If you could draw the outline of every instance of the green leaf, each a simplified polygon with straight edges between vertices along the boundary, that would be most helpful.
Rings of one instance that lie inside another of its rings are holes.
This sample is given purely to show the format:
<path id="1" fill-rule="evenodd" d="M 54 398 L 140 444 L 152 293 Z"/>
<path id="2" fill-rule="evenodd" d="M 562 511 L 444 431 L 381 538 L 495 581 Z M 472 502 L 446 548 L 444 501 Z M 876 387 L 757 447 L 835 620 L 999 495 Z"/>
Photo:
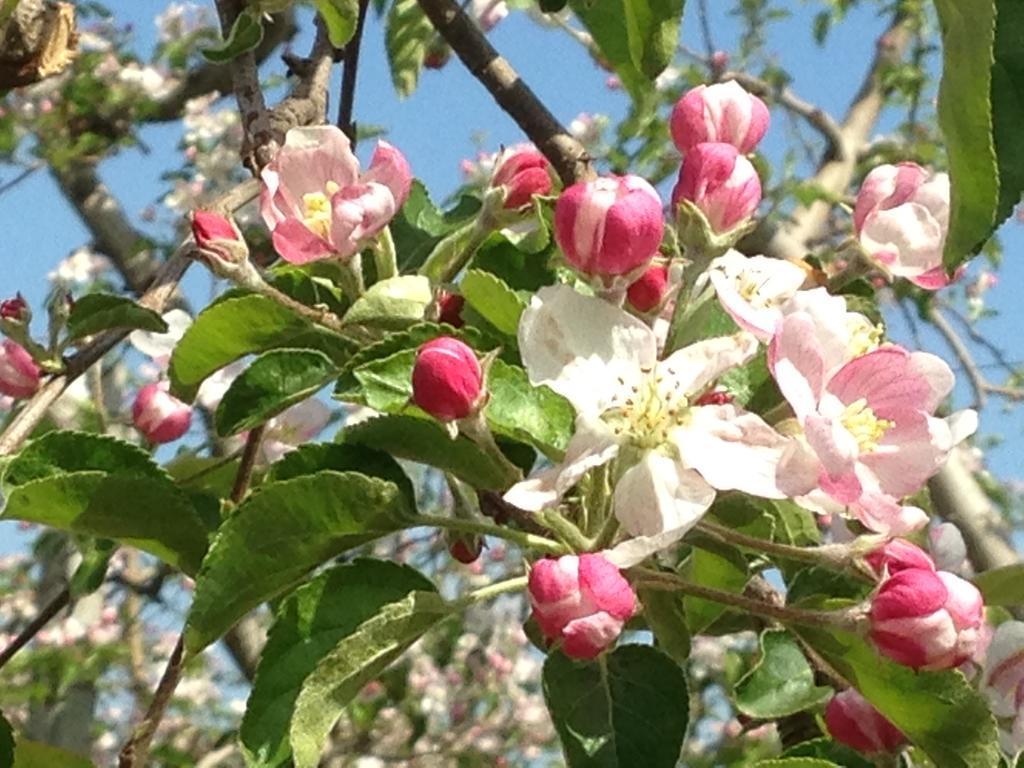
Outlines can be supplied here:
<path id="1" fill-rule="evenodd" d="M 441 239 L 476 215 L 480 206 L 480 200 L 465 194 L 451 211 L 443 212 L 434 204 L 422 182 L 414 179 L 408 197 L 400 212 L 391 222 L 390 227 L 396 250 L 399 271 L 405 273 L 414 271 L 420 267 Z"/>
<path id="2" fill-rule="evenodd" d="M 79 340 L 107 330 L 143 330 L 162 334 L 168 330 L 168 326 L 159 314 L 127 298 L 115 295 L 98 293 L 86 295 L 76 300 L 68 318 L 67 327 L 69 340 Z"/>
<path id="3" fill-rule="evenodd" d="M 63 749 L 18 737 L 16 741 L 13 762 L 13 768 L 93 768 L 93 763 L 86 759 Z M 10 763 L 0 763 L 0 765 L 10 765 Z"/>
<path id="4" fill-rule="evenodd" d="M 735 697 L 737 708 L 743 713 L 756 719 L 772 719 L 786 716 L 822 705 L 831 696 L 832 688 L 815 686 L 813 671 L 796 641 L 785 630 L 766 630 L 760 637 L 761 656 L 756 665 L 736 684 Z"/>
<path id="5" fill-rule="evenodd" d="M 677 765 L 689 717 L 689 701 L 685 675 L 677 664 L 661 652 L 649 646 L 626 645 L 593 661 L 575 662 L 560 653 L 551 654 L 544 665 L 543 678 L 544 694 L 568 764 L 572 768 L 673 768 Z"/>
<path id="6" fill-rule="evenodd" d="M 429 43 L 434 34 L 432 26 L 416 0 L 396 0 L 389 11 L 386 21 L 385 38 L 387 56 L 390 67 L 392 82 L 396 91 L 400 97 L 407 97 L 415 91 L 423 65 Z"/>
<path id="7" fill-rule="evenodd" d="M 315 5 L 327 29 L 329 39 L 333 47 L 340 48 L 346 45 L 352 37 L 355 31 L 358 13 L 358 0 L 314 0 Z"/>
<path id="8" fill-rule="evenodd" d="M 342 635 L 334 647 L 304 680 L 296 701 L 290 729 L 290 738 L 296 768 L 317 768 L 323 748 L 334 725 L 344 708 L 366 683 L 377 676 L 427 631 L 453 612 L 430 583 L 417 574 L 395 581 L 397 566 L 388 563 L 389 569 L 378 571 L 379 578 L 390 580 L 391 594 L 376 596 L 372 593 L 348 591 L 350 604 L 341 609 L 347 612 L 363 609 L 369 615 L 349 632 Z M 368 595 L 374 604 L 367 605 Z"/>
<path id="9" fill-rule="evenodd" d="M 196 580 L 195 595 L 186 628 L 186 649 L 193 655 L 215 641 L 248 611 L 299 583 L 310 571 L 331 558 L 403 526 L 412 513 L 406 500 L 396 484 L 352 472 L 322 471 L 316 474 L 263 485 L 237 508 L 237 512 L 220 527 Z"/>
<path id="10" fill-rule="evenodd" d="M 847 679 L 888 719 L 941 768 L 996 768 L 1001 764 L 995 721 L 984 699 L 958 671 L 918 672 L 879 656 L 865 641 L 851 634 L 836 631 L 831 634 L 802 628 L 799 632 L 822 657 Z"/>
<path id="11" fill-rule="evenodd" d="M 1009 216 L 1024 190 L 1024 169 L 1020 164 L 1024 142 L 1019 126 L 1024 122 L 1024 54 L 1019 43 L 1024 35 L 1024 10 L 1018 0 L 935 0 L 942 31 L 943 49 L 943 76 L 939 93 L 939 120 L 947 145 L 952 192 L 949 232 L 946 239 L 944 261 L 947 270 L 952 270 L 979 251 L 994 230 Z"/>
<path id="12" fill-rule="evenodd" d="M 432 303 L 433 297 L 429 279 L 416 275 L 405 275 L 388 279 L 374 284 L 357 300 L 343 318 L 345 325 L 359 325 L 396 330 L 400 330 L 423 320 L 426 307 Z"/>
<path id="13" fill-rule="evenodd" d="M 828 765 L 834 764 L 848 768 L 874 768 L 875 764 L 850 748 L 824 737 L 800 743 L 786 750 L 783 754 L 782 758 L 814 758 L 825 761 Z"/>
<path id="14" fill-rule="evenodd" d="M 691 344 L 706 339 L 731 335 L 739 331 L 739 327 L 718 302 L 713 293 L 709 293 L 699 300 L 681 317 L 674 316 L 666 344 L 666 355 Z"/>
<path id="15" fill-rule="evenodd" d="M 81 556 L 81 560 L 69 581 L 69 589 L 72 602 L 99 589 L 105 580 L 110 559 L 117 547 L 116 542 L 106 539 L 88 539 L 78 545 Z"/>
<path id="16" fill-rule="evenodd" d="M 25 483 L 8 494 L 2 517 L 37 523 L 70 532 L 117 540 L 148 552 L 190 575 L 197 573 L 207 547 L 207 531 L 188 498 L 169 481 L 152 478 L 110 475 L 100 472 L 86 471 L 64 474 Z"/>
<path id="17" fill-rule="evenodd" d="M 137 446 L 110 436 L 71 431 L 52 431 L 30 442 L 4 466 L 0 478 L 0 486 L 6 494 L 16 486 L 32 481 L 60 475 L 65 473 L 89 471 L 158 478 L 166 476 L 153 460 L 149 453 Z"/>
<path id="18" fill-rule="evenodd" d="M 338 375 L 338 368 L 328 356 L 316 350 L 300 349 L 282 349 L 267 352 L 256 359 L 231 385 L 218 406 L 215 415 L 215 422 L 218 433 L 223 436 L 230 436 L 260 425 L 281 412 L 313 395 Z"/>
<path id="19" fill-rule="evenodd" d="M 1012 607 L 1024 605 L 1024 564 L 1015 564 L 993 569 L 975 575 L 972 580 L 984 597 L 985 605 L 994 606 Z"/>
<path id="20" fill-rule="evenodd" d="M 818 758 L 806 757 L 785 757 L 775 759 L 763 760 L 754 764 L 754 768 L 842 768 L 842 767 L 828 760 Z M 852 768 L 848 764 L 845 768 Z"/>
<path id="21" fill-rule="evenodd" d="M 6 718 L 0 712 L 0 766 L 13 765 L 14 761 L 14 736 L 12 728 Z"/>
<path id="22" fill-rule="evenodd" d="M 392 482 L 403 492 L 412 509 L 415 505 L 415 495 L 412 483 L 399 464 L 388 454 L 365 447 L 340 443 L 315 443 L 301 446 L 273 464 L 266 478 L 266 482 L 277 482 L 315 474 L 323 470 L 332 470 L 338 472 L 359 472 Z"/>
<path id="23" fill-rule="evenodd" d="M 684 567 L 689 580 L 702 585 L 737 594 L 742 592 L 748 580 L 748 571 L 745 561 L 734 549 L 702 541 L 699 546 L 694 546 L 691 554 Z M 714 623 L 728 609 L 719 603 L 686 595 L 684 602 L 686 618 L 691 634 L 700 634 Z"/>
<path id="24" fill-rule="evenodd" d="M 643 608 L 643 615 L 655 638 L 657 646 L 679 664 L 685 664 L 690 655 L 691 643 L 690 635 L 686 622 L 683 601 L 680 595 L 668 591 L 645 589 L 640 589 L 638 595 Z"/>
<path id="25" fill-rule="evenodd" d="M 476 488 L 483 490 L 504 491 L 519 479 L 508 470 L 486 455 L 471 441 L 461 436 L 453 440 L 439 423 L 405 415 L 392 415 L 379 417 L 344 429 L 339 438 L 346 444 L 365 445 L 404 459 L 430 465 L 452 474 Z"/>
<path id="26" fill-rule="evenodd" d="M 547 247 L 535 253 L 530 253 L 513 244 L 498 231 L 488 237 L 477 251 L 471 262 L 472 268 L 493 274 L 513 289 L 533 292 L 546 285 L 552 284 L 556 279 L 555 274 L 549 265 L 557 249 L 553 242 L 549 242 Z"/>
<path id="27" fill-rule="evenodd" d="M 499 278 L 487 272 L 471 269 L 466 272 L 459 286 L 460 292 L 468 303 L 488 322 L 496 329 L 507 336 L 516 337 L 520 316 L 526 307 L 525 302 L 506 284 Z"/>
<path id="28" fill-rule="evenodd" d="M 244 53 L 254 49 L 262 42 L 263 36 L 262 20 L 261 15 L 258 11 L 247 11 L 239 14 L 232 27 L 226 40 L 219 45 L 203 49 L 201 52 L 206 59 L 214 63 L 223 63 L 228 62 Z"/>
<path id="29" fill-rule="evenodd" d="M 497 359 L 492 362 L 487 378 L 487 386 L 490 398 L 484 412 L 488 424 L 495 433 L 533 446 L 550 458 L 557 460 L 561 459 L 574 431 L 575 411 L 566 399 L 546 386 L 533 386 L 524 370 Z"/>
<path id="30" fill-rule="evenodd" d="M 379 560 L 359 559 L 352 563 L 334 567 L 318 576 L 282 601 L 264 648 L 240 732 L 240 738 L 250 768 L 273 768 L 286 762 L 291 754 L 288 733 L 293 711 L 304 682 L 342 640 L 350 642 L 383 610 L 403 601 L 412 593 L 434 592 L 433 584 L 413 568 Z"/>
<path id="31" fill-rule="evenodd" d="M 220 369 L 244 356 L 283 347 L 314 347 L 337 359 L 345 342 L 338 336 L 313 327 L 309 322 L 271 300 L 259 295 L 247 295 L 219 301 L 201 312 L 175 348 L 171 360 L 169 371 L 173 395 L 190 403 L 205 379 Z"/>

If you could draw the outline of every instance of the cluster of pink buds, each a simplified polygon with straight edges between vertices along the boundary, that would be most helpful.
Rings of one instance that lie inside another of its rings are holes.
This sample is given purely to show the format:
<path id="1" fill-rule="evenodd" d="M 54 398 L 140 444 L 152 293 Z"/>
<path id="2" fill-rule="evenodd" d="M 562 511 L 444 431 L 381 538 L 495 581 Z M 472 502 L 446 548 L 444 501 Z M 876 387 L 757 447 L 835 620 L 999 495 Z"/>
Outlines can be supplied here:
<path id="1" fill-rule="evenodd" d="M 933 561 L 926 553 L 909 542 L 896 540 L 865 558 L 883 579 L 869 606 L 870 637 L 879 652 L 899 663 L 920 670 L 949 669 L 974 658 L 979 650 L 984 622 L 984 607 L 981 594 L 975 586 L 952 573 L 936 570 Z"/>

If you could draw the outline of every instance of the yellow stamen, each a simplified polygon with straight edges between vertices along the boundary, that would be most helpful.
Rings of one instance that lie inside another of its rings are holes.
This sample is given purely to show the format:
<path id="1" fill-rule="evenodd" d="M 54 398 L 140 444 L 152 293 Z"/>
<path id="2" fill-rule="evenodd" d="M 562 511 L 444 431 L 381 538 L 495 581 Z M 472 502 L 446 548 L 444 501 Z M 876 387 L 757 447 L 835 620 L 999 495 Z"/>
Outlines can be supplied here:
<path id="1" fill-rule="evenodd" d="M 894 422 L 876 417 L 872 409 L 867 406 L 866 400 L 862 398 L 848 405 L 841 414 L 840 420 L 842 424 L 855 439 L 861 453 L 870 453 L 877 449 L 879 442 L 890 428 L 894 426 Z"/>
<path id="2" fill-rule="evenodd" d="M 332 181 L 328 181 L 325 186 L 325 191 L 304 194 L 302 199 L 304 216 L 303 223 L 312 231 L 324 239 L 328 239 L 330 228 L 332 211 L 331 198 L 340 188 L 338 184 Z"/>

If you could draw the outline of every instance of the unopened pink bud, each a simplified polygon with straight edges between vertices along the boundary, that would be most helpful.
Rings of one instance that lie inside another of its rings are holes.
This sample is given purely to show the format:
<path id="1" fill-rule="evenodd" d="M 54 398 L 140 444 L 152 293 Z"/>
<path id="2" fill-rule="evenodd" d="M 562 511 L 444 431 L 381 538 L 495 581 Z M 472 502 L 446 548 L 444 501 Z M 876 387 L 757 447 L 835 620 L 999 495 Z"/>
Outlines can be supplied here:
<path id="1" fill-rule="evenodd" d="M 905 539 L 898 538 L 889 541 L 883 546 L 866 555 L 864 559 L 879 576 L 886 577 L 907 569 L 914 568 L 935 571 L 935 566 L 933 560 L 924 550 Z"/>
<path id="2" fill-rule="evenodd" d="M 906 737 L 855 689 L 850 688 L 836 694 L 827 705 L 825 712 L 825 721 L 829 731 L 835 740 L 864 754 L 869 755 L 892 752 L 906 743 Z"/>
<path id="3" fill-rule="evenodd" d="M 440 337 L 422 345 L 417 354 L 412 376 L 413 402 L 422 409 L 440 421 L 454 421 L 468 416 L 480 405 L 483 387 L 481 366 L 473 350 L 463 342 L 452 337 Z"/>
<path id="4" fill-rule="evenodd" d="M 621 574 L 619 569 L 599 554 L 583 554 L 544 559 L 535 563 L 530 570 L 528 588 L 534 618 L 545 637 L 552 641 L 561 641 L 563 653 L 573 658 L 584 659 L 594 658 L 613 644 L 620 634 L 625 623 L 636 611 L 636 597 L 630 584 Z"/>
<path id="5" fill-rule="evenodd" d="M 456 535 L 450 542 L 448 546 L 448 551 L 452 558 L 461 563 L 468 565 L 477 561 L 482 553 L 483 547 L 483 541 L 481 537 L 473 535 Z"/>
<path id="6" fill-rule="evenodd" d="M 721 143 L 706 143 L 696 145 L 687 153 L 682 166 L 679 178 L 672 195 L 673 210 L 685 198 L 703 213 L 713 231 L 717 234 L 728 232 L 747 221 L 755 212 L 760 202 L 762 194 L 760 180 L 752 164 L 733 145 Z"/>
<path id="7" fill-rule="evenodd" d="M 504 187 L 506 191 L 504 208 L 510 210 L 518 209 L 529 204 L 535 195 L 546 195 L 551 192 L 553 185 L 551 174 L 552 170 L 549 162 L 540 152 L 529 150 L 516 152 L 501 160 L 491 180 L 491 186 L 495 188 Z"/>
<path id="8" fill-rule="evenodd" d="M 189 429 L 193 413 L 189 406 L 169 394 L 167 383 L 155 382 L 145 386 L 138 392 L 132 408 L 133 422 L 136 427 L 150 443 L 157 444 L 169 443 L 182 437 Z"/>
<path id="9" fill-rule="evenodd" d="M 591 181 L 574 184 L 563 192 L 555 207 L 554 228 L 556 240 L 571 265 L 585 275 L 613 277 L 641 271 L 659 250 L 664 230 L 661 200 L 652 186 L 640 177 L 629 175 L 622 177 L 604 177 Z"/>
<path id="10" fill-rule="evenodd" d="M 215 271 L 219 268 L 237 265 L 247 260 L 249 256 L 249 249 L 243 237 L 233 222 L 225 216 L 210 211 L 196 210 L 192 214 L 191 228 L 195 242 L 206 264 Z"/>
<path id="11" fill-rule="evenodd" d="M 770 118 L 768 109 L 761 99 L 747 91 L 735 81 L 731 81 L 709 85 L 701 85 L 688 91 L 675 105 L 670 120 L 670 128 L 673 140 L 680 152 L 685 154 L 698 144 L 711 142 L 731 144 L 744 154 L 751 152 L 764 136 L 768 128 Z"/>
<path id="12" fill-rule="evenodd" d="M 655 265 L 650 267 L 634 282 L 630 285 L 627 291 L 627 299 L 632 307 L 642 313 L 648 313 L 660 307 L 668 292 L 668 268 L 663 265 Z"/>
<path id="13" fill-rule="evenodd" d="M 20 293 L 13 298 L 0 301 L 0 319 L 8 320 L 23 324 L 28 322 L 30 318 L 30 311 L 27 303 Z"/>
<path id="14" fill-rule="evenodd" d="M 945 669 L 957 666 L 974 656 L 979 639 L 984 607 L 980 592 L 971 584 L 950 573 L 920 568 L 908 568 L 895 574 L 883 582 L 872 601 L 869 615 L 871 624 L 870 637 L 881 653 L 897 662 L 916 669 Z"/>
<path id="15" fill-rule="evenodd" d="M 459 328 L 464 326 L 464 321 L 461 316 L 461 313 L 465 303 L 464 297 L 456 293 L 450 292 L 445 290 L 441 290 L 438 295 L 436 302 L 438 311 L 438 318 L 439 322 Z"/>
<path id="16" fill-rule="evenodd" d="M 39 388 L 41 372 L 39 367 L 26 349 L 14 341 L 7 339 L 0 346 L 0 394 L 17 399 L 25 399 L 33 396 Z"/>

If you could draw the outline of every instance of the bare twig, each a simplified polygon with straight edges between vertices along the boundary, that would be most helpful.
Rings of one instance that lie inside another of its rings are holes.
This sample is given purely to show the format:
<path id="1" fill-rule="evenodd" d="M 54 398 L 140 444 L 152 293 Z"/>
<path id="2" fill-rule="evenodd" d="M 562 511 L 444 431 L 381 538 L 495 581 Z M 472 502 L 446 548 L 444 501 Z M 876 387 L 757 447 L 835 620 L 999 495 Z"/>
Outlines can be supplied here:
<path id="1" fill-rule="evenodd" d="M 231 494 L 231 501 L 236 505 L 244 499 L 250 485 L 265 429 L 265 425 L 260 425 L 249 431 Z"/>
<path id="2" fill-rule="evenodd" d="M 353 121 L 353 114 L 361 41 L 369 0 L 359 0 L 357 20 L 353 36 L 345 46 L 343 70 L 337 125 L 347 135 L 354 146 L 357 140 L 356 127 Z"/>
<path id="3" fill-rule="evenodd" d="M 36 617 L 14 638 L 0 654 L 0 668 L 4 667 L 14 656 L 17 652 L 31 641 L 44 627 L 52 619 L 70 602 L 70 592 L 69 588 L 63 588 L 50 602 L 46 604 Z"/>
<path id="4" fill-rule="evenodd" d="M 184 632 L 179 637 L 148 709 L 143 719 L 135 729 L 131 737 L 119 753 L 118 768 L 133 768 L 145 766 L 148 753 L 153 737 L 181 677 L 184 659 Z"/>
<path id="5" fill-rule="evenodd" d="M 960 362 L 975 394 L 974 407 L 984 407 L 987 399 L 988 389 L 985 379 L 978 367 L 970 351 L 959 335 L 934 303 L 928 309 L 928 318 L 944 338 L 951 349 Z"/>
<path id="6" fill-rule="evenodd" d="M 492 46 L 477 26 L 460 8 L 454 0 L 419 0 L 421 6 L 434 26 L 471 72 L 488 90 L 502 109 L 511 116 L 538 148 L 552 163 L 564 183 L 569 184 L 592 177 L 594 173 L 587 151 L 579 141 L 572 137 L 509 64 Z"/>
<path id="7" fill-rule="evenodd" d="M 10 180 L 0 184 L 0 195 L 9 191 L 28 178 L 37 171 L 41 169 L 46 164 L 41 161 L 37 161 L 27 166 Z"/>

